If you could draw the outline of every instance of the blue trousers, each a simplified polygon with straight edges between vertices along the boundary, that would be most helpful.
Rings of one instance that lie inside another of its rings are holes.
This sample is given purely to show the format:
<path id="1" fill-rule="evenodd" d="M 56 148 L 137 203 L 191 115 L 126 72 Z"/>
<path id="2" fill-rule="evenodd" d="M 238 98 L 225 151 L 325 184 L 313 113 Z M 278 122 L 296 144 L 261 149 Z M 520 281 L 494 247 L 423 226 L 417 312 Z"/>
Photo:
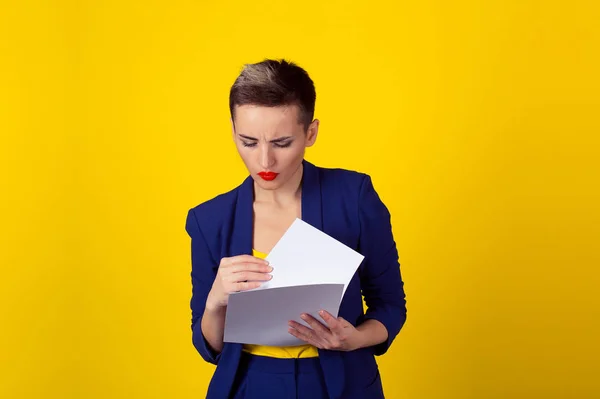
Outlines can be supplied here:
<path id="1" fill-rule="evenodd" d="M 233 387 L 233 399 L 329 399 L 320 363 L 318 358 L 288 359 L 282 359 L 251 355 L 243 352 L 238 370 L 239 372 Z"/>

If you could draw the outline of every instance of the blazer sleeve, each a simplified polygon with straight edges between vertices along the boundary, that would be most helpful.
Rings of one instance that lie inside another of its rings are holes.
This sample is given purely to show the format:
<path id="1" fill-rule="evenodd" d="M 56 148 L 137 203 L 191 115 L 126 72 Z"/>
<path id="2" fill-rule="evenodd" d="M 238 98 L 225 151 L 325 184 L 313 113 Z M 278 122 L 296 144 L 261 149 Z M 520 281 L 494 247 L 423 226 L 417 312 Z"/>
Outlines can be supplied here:
<path id="1" fill-rule="evenodd" d="M 192 268 L 191 272 L 192 294 L 190 304 L 192 315 L 191 324 L 193 345 L 205 361 L 216 365 L 220 358 L 220 353 L 216 353 L 209 345 L 204 336 L 201 330 L 201 321 L 205 308 L 206 301 L 214 280 L 216 276 L 215 271 L 218 265 L 211 255 L 207 244 L 197 219 L 194 209 L 189 209 L 186 221 L 186 230 L 191 239 L 191 258 Z"/>
<path id="2" fill-rule="evenodd" d="M 375 355 L 381 355 L 386 352 L 406 321 L 406 305 L 404 287 L 401 275 L 397 248 L 392 234 L 391 217 L 387 208 L 381 200 L 374 188 L 370 176 L 366 175 L 361 186 L 359 202 L 360 238 L 359 245 L 361 253 L 365 256 L 365 262 L 361 270 L 361 286 L 367 307 L 365 319 L 376 319 L 386 327 L 388 334 L 387 340 L 375 347 Z"/>

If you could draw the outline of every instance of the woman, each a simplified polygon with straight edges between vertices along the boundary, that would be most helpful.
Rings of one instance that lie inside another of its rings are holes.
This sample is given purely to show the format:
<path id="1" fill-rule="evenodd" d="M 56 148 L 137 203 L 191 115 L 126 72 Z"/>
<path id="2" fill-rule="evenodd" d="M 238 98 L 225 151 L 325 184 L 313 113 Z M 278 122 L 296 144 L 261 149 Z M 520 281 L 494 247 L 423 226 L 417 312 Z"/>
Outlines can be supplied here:
<path id="1" fill-rule="evenodd" d="M 266 60 L 245 67 L 230 90 L 230 105 L 233 139 L 250 174 L 241 185 L 191 209 L 187 216 L 186 229 L 192 240 L 192 329 L 194 346 L 205 360 L 217 366 L 208 390 L 207 398 L 362 398 L 384 398 L 375 356 L 385 353 L 405 322 L 406 316 L 405 298 L 395 243 L 392 234 L 388 210 L 378 196 L 368 175 L 343 169 L 326 169 L 315 166 L 304 159 L 305 149 L 316 143 L 319 121 L 313 119 L 316 95 L 312 80 L 302 68 L 285 61 Z M 322 311 L 320 320 L 302 314 L 310 329 L 290 320 L 288 332 L 306 343 L 296 347 L 273 347 L 223 343 L 225 315 L 229 293 L 256 288 L 270 277 L 271 268 L 264 258 L 297 217 L 362 253 L 365 258 L 348 286 L 340 307 L 338 319 Z M 364 314 L 361 293 L 368 308 Z"/>

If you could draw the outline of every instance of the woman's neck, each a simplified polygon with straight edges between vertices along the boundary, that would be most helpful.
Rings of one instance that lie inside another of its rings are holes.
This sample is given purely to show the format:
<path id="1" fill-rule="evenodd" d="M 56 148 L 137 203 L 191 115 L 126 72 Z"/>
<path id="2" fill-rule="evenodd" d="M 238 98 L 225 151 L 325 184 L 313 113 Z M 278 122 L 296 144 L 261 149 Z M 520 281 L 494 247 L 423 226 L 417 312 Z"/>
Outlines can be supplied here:
<path id="1" fill-rule="evenodd" d="M 275 205 L 280 205 L 285 206 L 295 202 L 301 198 L 301 185 L 303 173 L 303 166 L 301 163 L 298 168 L 287 182 L 282 186 L 274 190 L 266 190 L 261 188 L 258 184 L 254 183 L 255 202 L 264 203 L 271 203 Z"/>

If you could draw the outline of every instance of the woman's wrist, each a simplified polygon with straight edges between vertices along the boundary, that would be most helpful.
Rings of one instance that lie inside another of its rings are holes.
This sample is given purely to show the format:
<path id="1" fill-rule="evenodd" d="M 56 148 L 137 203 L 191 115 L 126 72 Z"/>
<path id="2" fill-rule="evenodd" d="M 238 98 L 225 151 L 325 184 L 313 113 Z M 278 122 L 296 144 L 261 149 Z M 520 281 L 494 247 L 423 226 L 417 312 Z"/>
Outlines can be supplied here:
<path id="1" fill-rule="evenodd" d="M 350 350 L 355 350 L 364 348 L 370 346 L 368 345 L 367 332 L 364 330 L 362 330 L 357 327 L 355 331 L 355 337 L 351 346 Z"/>
<path id="2" fill-rule="evenodd" d="M 382 323 L 378 321 L 373 319 L 369 319 L 364 322 L 355 328 L 357 333 L 356 342 L 357 349 L 374 346 L 382 343 L 387 340 L 388 334 L 386 327 Z"/>
<path id="3" fill-rule="evenodd" d="M 225 307 L 221 306 L 209 296 L 206 301 L 204 313 L 201 322 L 201 327 L 202 333 L 213 352 L 218 353 L 223 349 L 223 340 L 225 317 Z"/>
<path id="4" fill-rule="evenodd" d="M 212 296 L 210 292 L 209 294 L 205 305 L 205 312 L 215 313 L 219 313 L 224 311 L 226 307 L 219 304 L 218 301 L 215 301 Z"/>

